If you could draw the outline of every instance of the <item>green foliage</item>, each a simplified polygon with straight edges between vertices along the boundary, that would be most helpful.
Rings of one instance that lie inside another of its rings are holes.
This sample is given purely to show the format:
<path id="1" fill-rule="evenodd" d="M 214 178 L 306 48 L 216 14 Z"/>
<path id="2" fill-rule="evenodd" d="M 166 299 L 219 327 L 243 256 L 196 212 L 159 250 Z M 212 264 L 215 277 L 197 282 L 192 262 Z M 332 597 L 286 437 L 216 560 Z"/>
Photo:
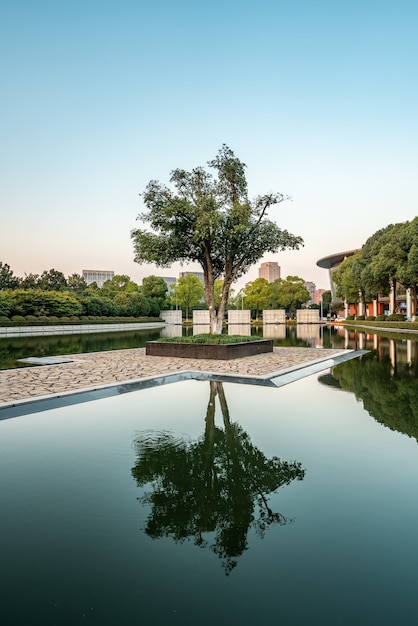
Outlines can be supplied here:
<path id="1" fill-rule="evenodd" d="M 258 341 L 261 340 L 250 336 L 230 335 L 216 335 L 208 333 L 209 334 L 201 333 L 203 334 L 198 334 L 187 337 L 180 336 L 178 337 L 162 338 L 157 341 L 180 343 L 205 344 L 215 345 L 219 345 Z"/>
<path id="2" fill-rule="evenodd" d="M 374 316 L 367 316 L 366 319 L 368 321 L 375 321 L 376 319 L 376 317 Z"/>
<path id="3" fill-rule="evenodd" d="M 48 271 L 44 271 L 38 279 L 36 287 L 41 290 L 48 291 L 64 291 L 68 289 L 67 281 L 63 273 L 54 269 Z"/>
<path id="4" fill-rule="evenodd" d="M 198 277 L 193 274 L 187 274 L 187 275 L 176 280 L 173 286 L 171 298 L 173 303 L 186 309 L 186 321 L 189 316 L 189 309 L 195 307 L 203 301 L 205 293 L 203 286 Z"/>
<path id="5" fill-rule="evenodd" d="M 271 298 L 271 289 L 267 280 L 263 278 L 258 278 L 253 281 L 246 284 L 244 290 L 244 303 L 246 309 L 250 309 L 255 311 L 255 318 L 258 320 L 259 311 L 267 308 Z"/>
<path id="6" fill-rule="evenodd" d="M 376 321 L 385 321 L 387 319 L 387 315 L 385 314 L 381 314 L 376 316 Z"/>
<path id="7" fill-rule="evenodd" d="M 386 317 L 387 322 L 388 321 L 404 321 L 404 319 L 405 319 L 403 314 L 391 314 Z"/>
<path id="8" fill-rule="evenodd" d="M 227 576 L 237 564 L 238 559 L 248 547 L 247 536 L 251 531 L 262 537 L 273 524 L 284 525 L 289 521 L 280 513 L 272 511 L 268 495 L 296 480 L 303 480 L 305 472 L 300 463 L 282 461 L 277 457 L 268 458 L 252 443 L 248 434 L 237 423 L 232 423 L 222 383 L 210 380 L 210 392 L 202 436 L 196 441 L 182 440 L 168 432 L 144 432 L 139 435 L 135 444 L 137 456 L 132 474 L 138 485 L 143 488 L 140 503 L 148 505 L 150 513 L 144 531 L 153 539 L 169 537 L 178 543 L 193 538 L 196 546 L 209 547 L 220 559 Z M 223 430 L 215 424 L 215 406 L 217 397 L 222 411 Z"/>
<path id="9" fill-rule="evenodd" d="M 168 267 L 175 262 L 198 262 L 204 271 L 206 299 L 210 313 L 211 331 L 220 333 L 222 321 L 231 285 L 267 252 L 299 248 L 303 239 L 278 228 L 267 216 L 270 208 L 286 199 L 283 195 L 270 193 L 256 198 L 252 202 L 248 198 L 244 164 L 236 157 L 231 149 L 223 145 L 216 158 L 207 164 L 218 174 L 216 178 L 199 166 L 190 172 L 180 169 L 172 171 L 170 181 L 174 187 L 174 191 L 155 180 L 149 183 L 143 195 L 146 212 L 140 214 L 139 219 L 151 229 L 136 228 L 131 232 L 135 253 L 135 261 L 139 263 L 154 263 L 161 267 Z M 222 276 L 224 280 L 217 316 L 215 310 L 214 281 Z"/>
<path id="10" fill-rule="evenodd" d="M 163 310 L 167 309 L 169 305 L 168 288 L 166 283 L 163 278 L 154 275 L 150 275 L 142 280 L 142 295 L 151 300 L 155 300 L 158 305 L 158 308 Z"/>
<path id="11" fill-rule="evenodd" d="M 295 314 L 295 310 L 301 308 L 310 298 L 309 292 L 304 285 L 304 281 L 302 278 L 295 276 L 287 276 L 285 280 L 279 279 L 271 283 L 271 287 L 273 295 L 271 302 L 272 304 L 272 308 L 285 309 L 287 314 L 292 318 Z"/>
<path id="12" fill-rule="evenodd" d="M 39 289 L 33 290 L 27 290 L 20 289 L 9 292 L 11 310 L 13 314 L 22 315 L 33 315 L 37 316 L 42 315 L 55 315 L 59 317 L 63 315 L 77 315 L 82 312 L 82 306 L 78 300 L 72 295 L 67 292 L 43 291 Z"/>
<path id="13" fill-rule="evenodd" d="M 0 290 L 11 289 L 15 289 L 19 284 L 19 279 L 14 276 L 13 272 L 8 264 L 0 261 Z"/>

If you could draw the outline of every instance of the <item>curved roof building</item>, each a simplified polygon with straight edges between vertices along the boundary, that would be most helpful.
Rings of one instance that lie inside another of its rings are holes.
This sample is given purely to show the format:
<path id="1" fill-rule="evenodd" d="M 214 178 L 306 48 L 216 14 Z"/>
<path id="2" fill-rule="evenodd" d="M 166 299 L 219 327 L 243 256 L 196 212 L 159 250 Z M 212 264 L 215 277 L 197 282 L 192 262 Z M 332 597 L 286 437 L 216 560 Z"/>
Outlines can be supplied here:
<path id="1" fill-rule="evenodd" d="M 347 251 L 333 254 L 322 258 L 317 261 L 317 266 L 329 270 L 330 288 L 331 288 L 332 298 L 334 301 L 336 298 L 335 289 L 335 285 L 332 278 L 332 272 L 337 269 L 344 259 L 353 255 L 357 250 L 357 249 Z"/>

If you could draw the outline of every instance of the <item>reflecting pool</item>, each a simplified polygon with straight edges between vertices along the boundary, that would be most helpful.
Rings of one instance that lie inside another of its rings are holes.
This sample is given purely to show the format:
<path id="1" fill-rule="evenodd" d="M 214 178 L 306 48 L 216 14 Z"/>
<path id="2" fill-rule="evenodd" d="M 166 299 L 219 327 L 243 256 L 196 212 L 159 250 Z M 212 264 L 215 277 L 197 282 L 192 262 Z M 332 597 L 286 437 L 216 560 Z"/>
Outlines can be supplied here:
<path id="1" fill-rule="evenodd" d="M 77 625 L 176 624 L 250 624 L 390 626 L 415 623 L 417 607 L 418 503 L 418 409 L 417 372 L 412 363 L 393 364 L 389 355 L 373 352 L 279 388 L 192 380 L 140 390 L 0 421 L 1 555 L 1 624 Z"/>

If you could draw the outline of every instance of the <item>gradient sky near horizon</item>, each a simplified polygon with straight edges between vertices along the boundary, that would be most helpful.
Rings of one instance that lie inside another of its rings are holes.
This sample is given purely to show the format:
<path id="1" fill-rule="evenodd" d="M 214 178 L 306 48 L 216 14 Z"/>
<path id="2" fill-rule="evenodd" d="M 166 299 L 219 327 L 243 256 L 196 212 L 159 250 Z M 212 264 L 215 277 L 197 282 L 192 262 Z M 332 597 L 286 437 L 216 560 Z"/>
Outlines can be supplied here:
<path id="1" fill-rule="evenodd" d="M 304 249 L 264 256 L 263 261 L 277 260 L 284 276 L 295 275 L 315 282 L 318 288 L 329 288 L 328 273 L 315 264 L 323 256 L 360 247 L 371 234 L 390 223 L 408 221 L 418 215 L 418 113 L 418 3 L 414 0 L 297 0 L 219 1 L 200 3 L 187 0 L 74 0 L 70 3 L 53 0 L 2 0 L 0 4 L 1 100 L 1 188 L 0 260 L 8 264 L 17 276 L 55 268 L 67 275 L 87 269 L 103 269 L 129 275 L 136 283 L 149 274 L 176 276 L 181 268 L 163 269 L 134 263 L 130 229 L 140 226 L 135 217 L 144 209 L 139 195 L 152 178 L 168 183 L 171 169 L 205 166 L 225 142 L 246 165 L 250 197 L 269 191 L 280 191 L 293 199 L 274 208 L 269 215 L 279 226 L 304 237 Z M 237 287 L 259 276 L 255 265 Z"/>

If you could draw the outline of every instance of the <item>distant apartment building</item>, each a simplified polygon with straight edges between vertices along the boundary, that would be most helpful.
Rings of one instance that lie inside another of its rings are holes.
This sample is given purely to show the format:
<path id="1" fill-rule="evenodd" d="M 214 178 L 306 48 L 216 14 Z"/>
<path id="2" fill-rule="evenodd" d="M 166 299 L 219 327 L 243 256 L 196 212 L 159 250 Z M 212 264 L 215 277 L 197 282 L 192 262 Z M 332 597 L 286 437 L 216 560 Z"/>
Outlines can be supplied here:
<path id="1" fill-rule="evenodd" d="M 280 267 L 277 262 L 265 262 L 260 264 L 259 271 L 259 278 L 264 278 L 270 283 L 280 278 Z"/>
<path id="2" fill-rule="evenodd" d="M 327 290 L 323 289 L 315 289 L 313 303 L 319 305 L 320 305 L 322 298 L 323 293 Z"/>
<path id="3" fill-rule="evenodd" d="M 202 272 L 192 271 L 189 271 L 185 272 L 180 272 L 179 274 L 179 278 L 182 278 L 187 276 L 188 275 L 194 275 L 198 277 L 200 281 L 204 284 L 204 273 Z"/>
<path id="4" fill-rule="evenodd" d="M 307 306 L 314 303 L 315 299 L 316 284 L 311 281 L 305 281 L 304 284 L 305 287 L 308 291 L 310 295 L 310 298 L 306 305 Z"/>
<path id="5" fill-rule="evenodd" d="M 94 282 L 99 286 L 97 287 L 102 287 L 105 281 L 114 279 L 114 271 L 96 270 L 88 270 L 82 269 L 82 275 L 88 285 Z"/>

